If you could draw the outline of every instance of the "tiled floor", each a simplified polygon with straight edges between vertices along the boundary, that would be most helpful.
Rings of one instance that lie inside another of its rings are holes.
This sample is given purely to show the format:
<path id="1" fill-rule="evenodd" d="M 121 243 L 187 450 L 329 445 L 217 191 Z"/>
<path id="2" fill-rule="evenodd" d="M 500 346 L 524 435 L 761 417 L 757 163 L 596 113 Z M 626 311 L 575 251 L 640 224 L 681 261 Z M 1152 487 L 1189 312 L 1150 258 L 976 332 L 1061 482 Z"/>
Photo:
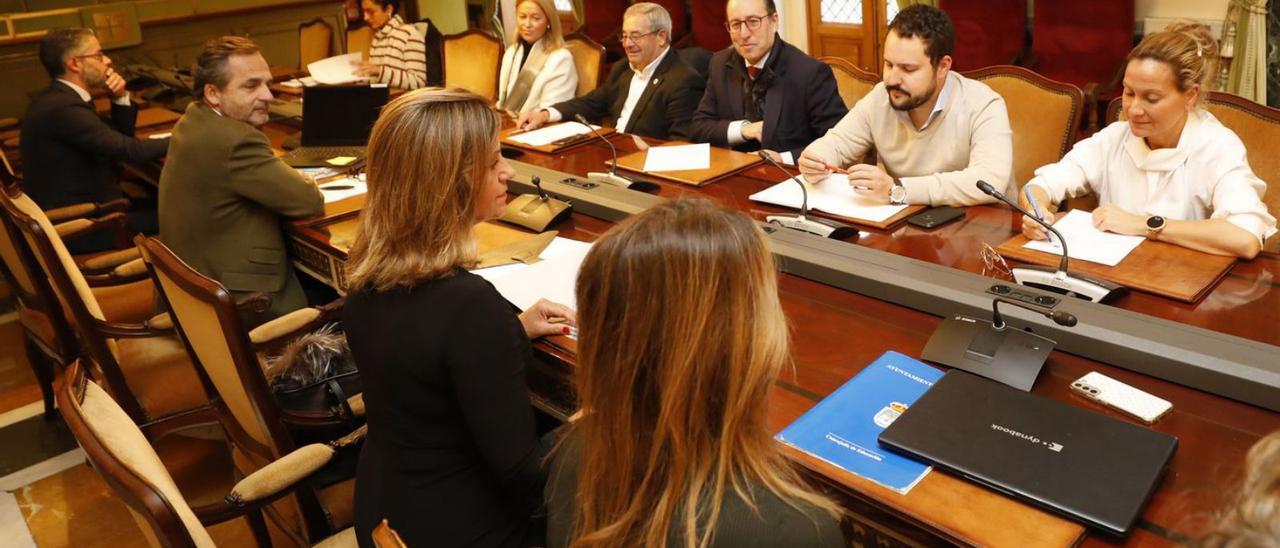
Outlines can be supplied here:
<path id="1" fill-rule="evenodd" d="M 149 543 L 123 501 L 116 497 L 104 480 L 87 464 L 60 419 L 45 420 L 41 415 L 41 395 L 23 351 L 21 329 L 10 313 L 0 310 L 0 365 L 0 491 L 0 545 L 5 547 L 78 548 L 145 546 Z M 220 498 L 231 486 L 230 465 L 223 440 L 200 436 L 170 436 L 157 443 L 157 450 L 171 470 L 182 470 L 174 478 L 184 493 L 205 492 Z M 208 528 L 215 542 L 222 547 L 255 546 L 245 520 L 235 520 Z M 274 547 L 290 547 L 298 544 L 272 526 Z M 8 290 L 0 286 L 0 296 Z"/>

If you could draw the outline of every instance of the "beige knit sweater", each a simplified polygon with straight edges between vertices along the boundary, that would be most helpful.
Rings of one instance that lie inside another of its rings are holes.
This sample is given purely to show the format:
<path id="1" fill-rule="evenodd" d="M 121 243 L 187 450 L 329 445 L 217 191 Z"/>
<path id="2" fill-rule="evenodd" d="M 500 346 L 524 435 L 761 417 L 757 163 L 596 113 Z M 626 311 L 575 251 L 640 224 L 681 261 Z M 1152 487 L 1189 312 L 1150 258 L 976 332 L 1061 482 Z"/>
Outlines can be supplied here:
<path id="1" fill-rule="evenodd" d="M 1013 198 L 1016 187 L 1012 174 L 1012 155 L 1011 132 L 1005 103 L 999 95 L 983 83 L 950 72 L 933 116 L 923 129 L 917 130 L 905 112 L 893 110 L 883 83 L 879 84 L 856 104 L 850 112 L 823 137 L 812 143 L 807 150 L 815 152 L 829 164 L 845 167 L 860 159 L 871 149 L 875 150 L 885 171 L 903 182 L 909 204 L 969 205 L 996 201 L 976 188 L 976 181 L 984 180 Z"/>

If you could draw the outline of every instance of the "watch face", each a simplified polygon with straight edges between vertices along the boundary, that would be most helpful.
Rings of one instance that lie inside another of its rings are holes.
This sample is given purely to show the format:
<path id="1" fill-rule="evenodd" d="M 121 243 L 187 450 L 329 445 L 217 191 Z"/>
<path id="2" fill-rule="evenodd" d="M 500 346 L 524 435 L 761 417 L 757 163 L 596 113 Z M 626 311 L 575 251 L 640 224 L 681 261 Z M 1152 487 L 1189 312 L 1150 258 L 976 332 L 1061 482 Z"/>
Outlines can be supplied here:
<path id="1" fill-rule="evenodd" d="M 1158 229 L 1162 227 L 1165 223 L 1164 217 L 1156 216 L 1152 216 L 1147 219 L 1147 227 L 1150 229 Z"/>
<path id="2" fill-rule="evenodd" d="M 900 186 L 895 186 L 891 188 L 890 197 L 892 202 L 900 202 L 904 200 L 906 192 L 904 187 Z"/>

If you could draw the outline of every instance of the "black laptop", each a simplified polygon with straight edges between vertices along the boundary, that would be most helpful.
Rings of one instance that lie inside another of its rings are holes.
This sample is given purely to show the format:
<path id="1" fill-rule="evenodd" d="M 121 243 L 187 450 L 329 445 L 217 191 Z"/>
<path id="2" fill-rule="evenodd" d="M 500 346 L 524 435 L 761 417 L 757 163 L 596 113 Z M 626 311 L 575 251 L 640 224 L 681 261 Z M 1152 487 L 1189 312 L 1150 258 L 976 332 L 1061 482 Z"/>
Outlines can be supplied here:
<path id="1" fill-rule="evenodd" d="M 341 157 L 356 158 L 351 164 L 363 160 L 370 132 L 382 108 L 389 100 L 389 89 L 385 86 L 351 85 L 347 86 L 320 86 L 308 87 L 303 89 L 301 146 L 282 157 L 286 163 L 294 167 L 345 167 L 350 164 L 336 165 L 329 160 Z"/>
<path id="2" fill-rule="evenodd" d="M 878 436 L 881 444 L 1011 496 L 1082 521 L 1091 526 L 1120 536 L 1127 533 L 1154 489 L 1177 446 L 1177 438 L 1147 428 L 1028 393 L 957 370 L 950 371 Z"/>

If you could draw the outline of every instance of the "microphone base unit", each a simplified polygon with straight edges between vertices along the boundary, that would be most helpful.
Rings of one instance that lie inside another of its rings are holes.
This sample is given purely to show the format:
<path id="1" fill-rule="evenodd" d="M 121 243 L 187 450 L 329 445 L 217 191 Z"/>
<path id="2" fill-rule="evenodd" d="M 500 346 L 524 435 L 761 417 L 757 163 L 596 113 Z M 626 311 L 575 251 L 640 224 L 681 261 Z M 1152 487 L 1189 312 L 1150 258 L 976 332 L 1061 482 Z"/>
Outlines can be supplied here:
<path id="1" fill-rule="evenodd" d="M 844 240 L 852 237 L 856 239 L 859 234 L 856 228 L 849 225 L 826 219 L 801 215 L 771 215 L 766 217 L 766 222 L 775 225 L 832 239 Z"/>
<path id="2" fill-rule="evenodd" d="M 932 334 L 921 355 L 922 359 L 959 369 L 994 380 L 1023 391 L 1030 391 L 1056 342 L 1042 336 L 1007 325 L 998 329 L 989 321 L 958 314 L 954 314 L 947 317 Z"/>
<path id="3" fill-rule="evenodd" d="M 1127 287 L 1095 277 L 1071 272 L 1063 273 L 1055 267 L 1031 265 L 1010 268 L 1011 273 L 1018 284 L 1066 295 L 1070 295 L 1093 302 L 1106 303 L 1128 294 L 1129 290 Z"/>
<path id="4" fill-rule="evenodd" d="M 536 194 L 523 194 L 511 200 L 504 211 L 499 220 L 525 227 L 540 233 L 545 231 L 551 226 L 568 218 L 572 212 L 572 204 L 553 198 L 543 198 Z"/>

